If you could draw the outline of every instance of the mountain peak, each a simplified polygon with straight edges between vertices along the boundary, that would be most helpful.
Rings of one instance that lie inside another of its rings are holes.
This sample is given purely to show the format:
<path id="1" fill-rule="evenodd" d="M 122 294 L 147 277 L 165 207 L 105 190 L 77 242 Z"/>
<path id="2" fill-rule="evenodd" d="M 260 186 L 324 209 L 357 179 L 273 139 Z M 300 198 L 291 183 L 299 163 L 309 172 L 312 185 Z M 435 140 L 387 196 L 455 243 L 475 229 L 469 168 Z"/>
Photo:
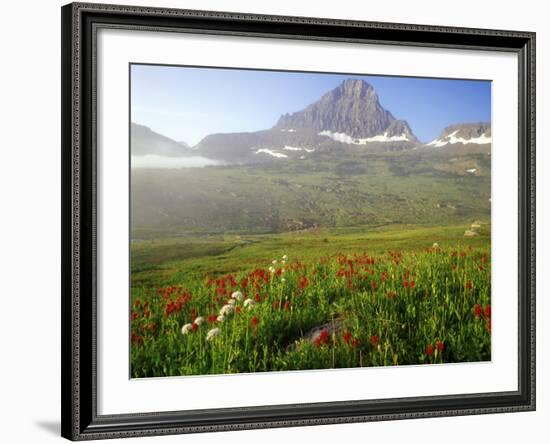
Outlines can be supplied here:
<path id="1" fill-rule="evenodd" d="M 375 91 L 373 86 L 363 80 L 350 78 L 345 80 L 336 88 L 331 92 L 339 93 L 343 96 L 348 97 L 359 99 L 374 100 L 378 101 L 378 97 Z"/>
<path id="2" fill-rule="evenodd" d="M 345 80 L 332 90 L 326 93 L 318 100 L 300 111 L 281 116 L 274 128 L 283 130 L 302 129 L 310 129 L 327 134 L 344 134 L 346 138 L 356 138 L 363 139 L 384 135 L 388 129 L 392 129 L 392 125 L 408 129 L 404 133 L 408 140 L 416 140 L 405 121 L 395 124 L 396 120 L 394 116 L 380 104 L 378 96 L 373 86 L 361 79 L 350 78 Z"/>

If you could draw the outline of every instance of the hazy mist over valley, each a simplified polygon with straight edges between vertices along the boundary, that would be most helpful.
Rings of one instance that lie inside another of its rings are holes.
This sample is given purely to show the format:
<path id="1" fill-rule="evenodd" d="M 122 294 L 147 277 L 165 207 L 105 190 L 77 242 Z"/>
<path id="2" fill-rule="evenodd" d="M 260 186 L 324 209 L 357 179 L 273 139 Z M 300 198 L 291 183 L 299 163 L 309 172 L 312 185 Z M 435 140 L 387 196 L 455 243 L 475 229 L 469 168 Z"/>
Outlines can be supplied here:
<path id="1" fill-rule="evenodd" d="M 458 122 L 441 129 L 437 137 L 425 143 L 420 142 L 407 121 L 397 119 L 383 107 L 373 86 L 363 80 L 349 78 L 303 109 L 281 115 L 271 128 L 255 132 L 209 134 L 193 147 L 173 140 L 137 123 L 131 123 L 132 175 L 132 236 L 167 236 L 192 234 L 285 232 L 315 228 L 385 224 L 445 223 L 472 219 L 488 219 L 490 215 L 490 180 L 491 128 L 489 122 Z"/>

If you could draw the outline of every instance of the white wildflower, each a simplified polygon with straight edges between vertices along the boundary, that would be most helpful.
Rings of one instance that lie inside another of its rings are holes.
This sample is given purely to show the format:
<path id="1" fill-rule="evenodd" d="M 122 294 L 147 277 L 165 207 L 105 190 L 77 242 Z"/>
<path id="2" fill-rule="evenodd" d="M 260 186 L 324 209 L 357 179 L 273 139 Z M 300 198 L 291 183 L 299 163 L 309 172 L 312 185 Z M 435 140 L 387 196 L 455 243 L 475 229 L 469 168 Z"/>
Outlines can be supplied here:
<path id="1" fill-rule="evenodd" d="M 243 294 L 239 291 L 237 291 L 232 293 L 231 298 L 240 301 L 243 299 Z"/>
<path id="2" fill-rule="evenodd" d="M 219 328 L 215 328 L 208 331 L 206 339 L 209 341 L 213 339 L 221 333 L 221 331 Z"/>
<path id="3" fill-rule="evenodd" d="M 181 329 L 181 333 L 184 335 L 188 334 L 192 329 L 193 327 L 191 323 L 186 323 L 188 324 L 183 325 Z"/>
<path id="4" fill-rule="evenodd" d="M 225 304 L 220 311 L 220 315 L 224 316 L 231 315 L 234 311 L 234 306 L 230 304 Z"/>
<path id="5" fill-rule="evenodd" d="M 277 263 L 277 260 L 273 260 L 272 263 L 274 265 L 278 264 Z"/>
<path id="6" fill-rule="evenodd" d="M 269 273 L 275 273 L 275 268 L 272 266 L 270 266 L 268 270 L 271 272 Z"/>
<path id="7" fill-rule="evenodd" d="M 220 315 L 217 316 L 216 321 L 221 323 L 224 322 L 225 318 L 224 316 L 220 314 Z"/>
<path id="8" fill-rule="evenodd" d="M 286 282 L 286 279 L 284 278 L 281 279 L 282 282 Z"/>
<path id="9" fill-rule="evenodd" d="M 205 320 L 204 317 L 200 316 L 198 317 L 194 320 L 194 325 L 195 323 L 198 327 L 199 326 L 203 324 Z"/>
<path id="10" fill-rule="evenodd" d="M 440 245 L 436 242 L 434 242 L 432 246 L 432 248 L 438 248 L 439 246 Z"/>
<path id="11" fill-rule="evenodd" d="M 253 299 L 249 298 L 244 301 L 244 307 L 249 307 L 249 309 L 256 305 L 256 301 Z"/>
<path id="12" fill-rule="evenodd" d="M 282 258 L 284 261 L 288 260 L 288 256 L 286 254 L 282 256 Z"/>
<path id="13" fill-rule="evenodd" d="M 227 303 L 231 305 L 234 305 L 236 303 L 235 299 L 230 299 Z"/>

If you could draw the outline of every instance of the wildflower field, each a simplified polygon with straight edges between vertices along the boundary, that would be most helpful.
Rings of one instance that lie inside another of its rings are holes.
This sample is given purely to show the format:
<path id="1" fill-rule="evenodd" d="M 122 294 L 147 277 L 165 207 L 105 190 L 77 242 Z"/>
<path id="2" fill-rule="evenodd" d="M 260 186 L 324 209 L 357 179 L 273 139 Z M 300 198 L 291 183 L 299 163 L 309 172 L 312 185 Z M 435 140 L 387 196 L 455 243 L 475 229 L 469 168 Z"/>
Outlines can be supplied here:
<path id="1" fill-rule="evenodd" d="M 228 236 L 135 242 L 132 246 L 132 285 L 130 306 L 131 374 L 133 378 L 148 377 L 357 367 L 482 361 L 491 359 L 490 226 L 484 226 L 477 237 L 464 238 L 464 224 L 446 227 L 367 227 L 262 236 Z"/>

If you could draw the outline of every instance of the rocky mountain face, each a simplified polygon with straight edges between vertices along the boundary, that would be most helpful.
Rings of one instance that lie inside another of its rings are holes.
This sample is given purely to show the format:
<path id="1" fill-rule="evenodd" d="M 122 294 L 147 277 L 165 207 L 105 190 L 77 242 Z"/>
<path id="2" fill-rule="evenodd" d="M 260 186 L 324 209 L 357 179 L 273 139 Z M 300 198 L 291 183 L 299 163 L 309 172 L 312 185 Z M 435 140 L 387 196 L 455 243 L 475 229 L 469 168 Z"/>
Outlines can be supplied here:
<path id="1" fill-rule="evenodd" d="M 462 144 L 463 145 L 484 145 L 491 144 L 492 140 L 491 133 L 491 124 L 488 122 L 478 122 L 474 123 L 465 123 L 452 125 L 445 128 L 437 139 L 434 140 L 427 144 L 428 146 L 441 147 L 448 145 Z"/>
<path id="2" fill-rule="evenodd" d="M 195 152 L 184 143 L 177 142 L 153 131 L 150 128 L 131 122 L 131 148 L 132 156 L 138 156 L 153 155 L 165 157 L 174 157 L 193 156 Z"/>
<path id="3" fill-rule="evenodd" d="M 418 140 L 412 131 L 407 121 L 403 120 L 395 120 L 386 128 L 385 133 L 388 137 L 396 137 L 401 135 L 405 135 L 409 141 L 414 142 L 418 142 Z"/>
<path id="4" fill-rule="evenodd" d="M 490 138 L 491 134 L 491 124 L 488 122 L 477 122 L 473 123 L 465 123 L 452 125 L 445 128 L 441 135 L 448 135 L 456 132 L 455 136 L 467 139 L 476 138 L 484 135 Z"/>
<path id="5" fill-rule="evenodd" d="M 353 138 L 362 139 L 382 135 L 387 132 L 389 136 L 405 134 L 415 140 L 406 121 L 399 121 L 387 110 L 383 108 L 379 101 L 378 95 L 372 86 L 363 80 L 348 79 L 334 89 L 325 94 L 317 101 L 308 106 L 303 110 L 290 114 L 282 115 L 274 129 L 284 129 L 288 130 L 305 128 L 334 133 L 343 133 Z"/>

